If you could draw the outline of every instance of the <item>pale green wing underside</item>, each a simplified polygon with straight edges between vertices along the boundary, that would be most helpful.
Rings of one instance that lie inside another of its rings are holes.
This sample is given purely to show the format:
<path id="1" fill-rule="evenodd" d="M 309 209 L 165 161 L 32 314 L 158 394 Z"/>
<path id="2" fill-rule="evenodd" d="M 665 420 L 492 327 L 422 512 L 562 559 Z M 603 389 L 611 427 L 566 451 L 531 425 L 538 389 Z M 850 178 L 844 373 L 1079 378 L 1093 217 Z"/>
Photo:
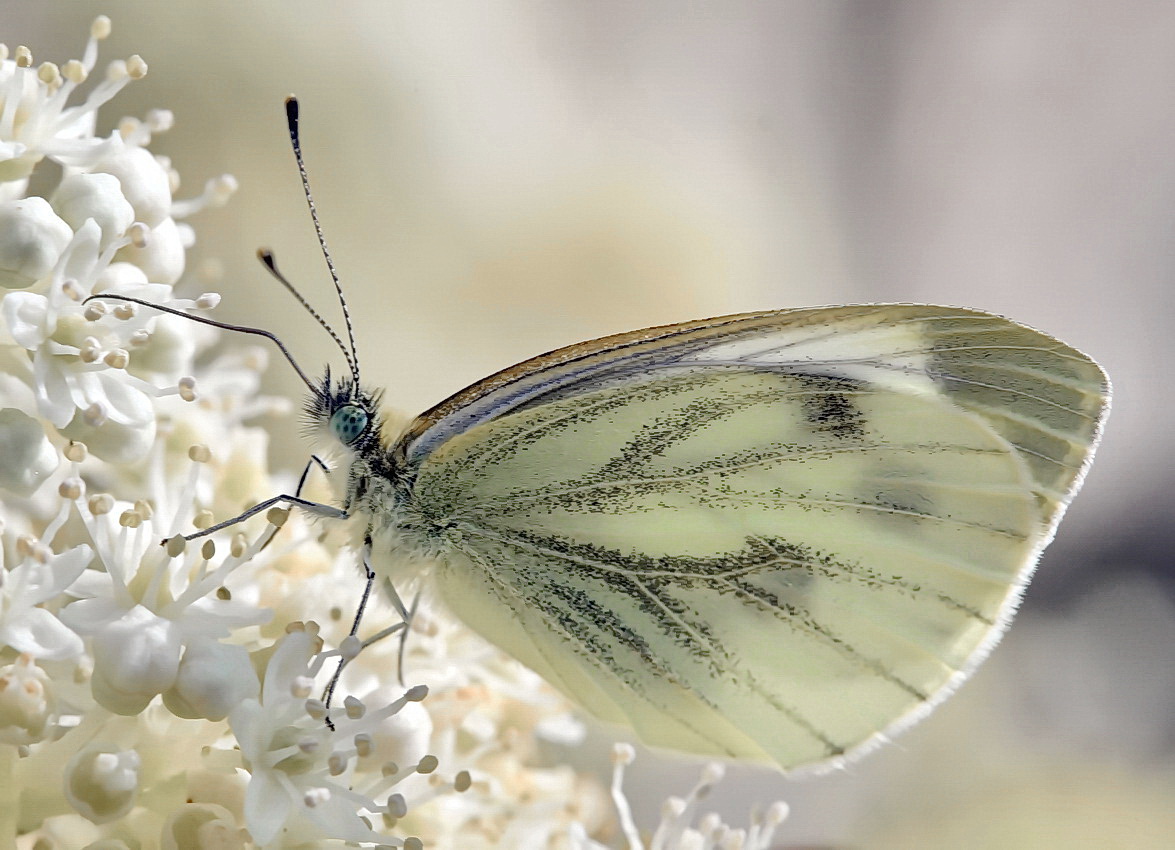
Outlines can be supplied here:
<path id="1" fill-rule="evenodd" d="M 450 436 L 420 462 L 413 492 L 414 508 L 439 530 L 438 591 L 459 617 L 603 719 L 629 724 L 650 745 L 797 767 L 850 755 L 922 715 L 967 674 L 997 640 L 1092 453 L 1108 397 L 1104 375 L 1089 358 L 1042 334 L 985 313 L 912 305 L 874 305 L 761 314 L 669 329 L 658 342 L 662 358 L 631 372 L 601 373 L 567 391 L 566 365 L 549 366 L 551 390 L 514 410 Z"/>

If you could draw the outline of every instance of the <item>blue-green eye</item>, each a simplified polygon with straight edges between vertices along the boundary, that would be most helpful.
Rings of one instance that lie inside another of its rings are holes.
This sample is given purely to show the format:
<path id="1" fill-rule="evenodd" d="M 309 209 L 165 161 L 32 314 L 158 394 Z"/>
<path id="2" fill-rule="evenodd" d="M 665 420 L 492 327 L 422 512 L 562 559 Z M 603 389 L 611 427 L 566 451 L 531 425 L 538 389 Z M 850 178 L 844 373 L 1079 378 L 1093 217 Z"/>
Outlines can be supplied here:
<path id="1" fill-rule="evenodd" d="M 330 419 L 330 427 L 333 434 L 343 443 L 348 445 L 354 442 L 365 430 L 369 421 L 368 413 L 362 408 L 355 405 L 348 404 L 342 406 L 333 412 Z"/>

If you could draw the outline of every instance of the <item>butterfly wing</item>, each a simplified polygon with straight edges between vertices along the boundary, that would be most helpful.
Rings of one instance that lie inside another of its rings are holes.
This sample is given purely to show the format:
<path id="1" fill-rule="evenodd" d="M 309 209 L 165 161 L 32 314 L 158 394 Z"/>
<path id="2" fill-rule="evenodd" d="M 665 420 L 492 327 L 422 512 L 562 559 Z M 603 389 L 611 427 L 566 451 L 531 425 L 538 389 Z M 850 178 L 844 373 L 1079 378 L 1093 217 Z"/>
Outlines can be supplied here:
<path id="1" fill-rule="evenodd" d="M 471 627 L 531 667 L 599 717 L 628 724 L 649 744 L 796 767 L 849 755 L 922 715 L 968 674 L 999 637 L 1093 452 L 1109 397 L 1104 374 L 1088 357 L 1043 334 L 983 312 L 915 305 L 870 305 L 748 314 L 641 331 L 562 349 L 488 378 L 419 418 L 394 448 L 414 478 L 411 507 L 426 519 L 442 557 L 434 575 L 442 599 Z"/>

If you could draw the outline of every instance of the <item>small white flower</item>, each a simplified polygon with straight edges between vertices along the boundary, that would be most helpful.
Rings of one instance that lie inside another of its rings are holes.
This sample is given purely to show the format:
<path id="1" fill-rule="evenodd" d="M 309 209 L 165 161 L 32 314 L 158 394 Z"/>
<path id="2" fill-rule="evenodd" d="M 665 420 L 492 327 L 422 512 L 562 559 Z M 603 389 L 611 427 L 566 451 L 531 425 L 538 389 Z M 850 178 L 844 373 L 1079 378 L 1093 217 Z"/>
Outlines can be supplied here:
<path id="1" fill-rule="evenodd" d="M 92 684 L 95 699 L 109 710 L 123 714 L 136 714 L 155 696 L 177 687 L 181 658 L 186 648 L 228 636 L 233 630 L 268 622 L 272 612 L 226 598 L 222 591 L 225 579 L 264 548 L 278 528 L 272 525 L 250 545 L 237 541 L 217 566 L 210 565 L 216 549 L 211 540 L 198 547 L 160 547 L 159 540 L 176 533 L 172 525 L 191 508 L 193 477 L 177 500 L 161 493 L 155 501 L 158 513 L 144 501 L 117 514 L 107 506 L 98 515 L 81 513 L 96 547 L 97 560 L 105 569 L 88 571 L 69 589 L 72 596 L 81 597 L 62 612 L 63 618 L 81 634 L 92 638 L 94 669 Z M 172 694 L 192 710 L 217 712 L 217 696 L 210 694 L 201 709 L 193 695 Z M 173 517 L 163 511 L 169 503 L 182 512 Z M 232 686 L 226 693 L 237 693 Z"/>
<path id="2" fill-rule="evenodd" d="M 359 816 L 359 809 L 377 810 L 381 807 L 337 781 L 332 765 L 332 741 L 366 731 L 373 721 L 372 717 L 338 723 L 338 732 L 330 733 L 320 715 L 317 719 L 307 714 L 307 684 L 313 681 L 308 665 L 314 654 L 315 637 L 305 631 L 293 631 L 281 641 L 268 664 L 260 700 L 245 700 L 228 717 L 250 776 L 245 802 L 245 819 L 254 841 L 262 846 L 274 840 L 285 829 L 303 840 L 317 833 L 322 837 L 351 841 L 385 843 L 393 840 L 372 830 Z M 372 713 L 376 722 L 391 711 Z"/>
<path id="3" fill-rule="evenodd" d="M 83 103 L 71 106 L 67 102 L 75 89 L 89 77 L 97 62 L 98 43 L 110 33 L 110 20 L 102 15 L 93 22 L 90 38 L 82 60 L 71 60 L 59 68 L 50 62 L 35 66 L 28 51 L 0 61 L 0 99 L 6 102 L 3 120 L 0 124 L 0 181 L 12 181 L 23 193 L 26 178 L 43 158 L 49 157 L 65 164 L 94 150 L 100 143 L 93 135 L 98 108 L 115 96 L 130 80 L 140 78 L 146 74 L 146 63 L 137 56 L 110 63 L 103 81 L 93 88 Z"/>
<path id="4" fill-rule="evenodd" d="M 711 763 L 704 768 L 698 782 L 685 798 L 671 797 L 666 799 L 661 808 L 661 821 L 651 839 L 648 850 L 705 850 L 727 848 L 742 850 L 768 850 L 772 847 L 775 830 L 788 816 L 788 806 L 781 802 L 773 803 L 764 814 L 754 814 L 750 830 L 730 828 L 714 812 L 703 816 L 693 826 L 698 804 L 707 797 L 715 784 L 721 781 L 725 771 L 721 764 Z M 612 797 L 629 850 L 645 850 L 645 845 L 633 820 L 630 806 L 623 789 L 624 771 L 635 758 L 635 750 L 629 744 L 616 744 L 612 756 L 613 766 Z M 581 825 L 575 824 L 568 834 L 572 850 L 607 850 L 604 846 L 590 839 Z"/>
<path id="5" fill-rule="evenodd" d="M 150 448 L 156 433 L 155 413 L 148 397 L 143 393 L 129 386 L 117 375 L 102 373 L 91 373 L 77 383 L 81 403 L 75 408 L 69 421 L 59 430 L 65 438 L 86 444 L 95 455 L 112 463 L 133 463 L 141 459 Z"/>
<path id="6" fill-rule="evenodd" d="M 57 660 L 75 657 L 82 651 L 82 640 L 52 613 L 41 605 L 59 596 L 73 584 L 91 560 L 93 553 L 89 546 L 79 545 L 56 556 L 39 544 L 32 544 L 20 564 L 8 571 L 0 571 L 0 645 L 6 645 L 35 658 Z"/>

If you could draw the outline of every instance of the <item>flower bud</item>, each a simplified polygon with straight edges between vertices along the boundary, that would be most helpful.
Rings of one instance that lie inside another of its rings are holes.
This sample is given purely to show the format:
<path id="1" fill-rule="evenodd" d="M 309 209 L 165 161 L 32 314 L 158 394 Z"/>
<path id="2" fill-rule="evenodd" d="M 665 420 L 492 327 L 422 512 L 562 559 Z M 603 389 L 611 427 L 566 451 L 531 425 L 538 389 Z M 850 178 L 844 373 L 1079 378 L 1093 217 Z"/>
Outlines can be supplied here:
<path id="1" fill-rule="evenodd" d="M 163 850 L 244 850 L 248 846 L 242 829 L 238 827 L 232 813 L 222 806 L 211 803 L 187 803 L 173 810 L 163 827 L 160 846 Z"/>
<path id="2" fill-rule="evenodd" d="M 92 638 L 94 668 L 92 688 L 95 701 L 116 714 L 131 715 L 139 713 L 154 696 L 172 687 L 176 679 L 182 647 L 178 630 L 174 622 L 158 616 L 139 604 L 118 620 L 103 625 Z"/>
<path id="3" fill-rule="evenodd" d="M 123 262 L 112 262 L 99 276 L 94 287 L 94 292 L 113 292 L 147 285 L 149 281 L 141 269 L 129 263 Z M 107 305 L 112 308 L 113 304 Z"/>
<path id="4" fill-rule="evenodd" d="M 201 718 L 216 721 L 224 719 L 233 708 L 245 699 L 257 697 L 260 691 L 260 683 L 244 647 L 225 644 L 209 639 L 196 639 L 187 646 L 180 663 L 174 686 L 163 694 L 164 704 L 176 716 L 191 719 Z"/>
<path id="5" fill-rule="evenodd" d="M 59 457 L 46 437 L 40 424 L 23 412 L 14 408 L 0 409 L 0 487 L 22 497 L 31 495 L 58 466 Z"/>
<path id="6" fill-rule="evenodd" d="M 152 282 L 172 284 L 178 281 L 184 270 L 185 264 L 185 250 L 182 237 L 173 218 L 167 217 L 150 229 L 140 241 L 134 241 L 120 249 L 116 255 L 118 260 L 132 263 L 142 269 Z"/>
<path id="7" fill-rule="evenodd" d="M 38 196 L 24 199 L 0 202 L 0 287 L 17 289 L 28 287 L 49 274 L 74 235 L 73 230 L 53 210 L 48 201 Z"/>
<path id="8" fill-rule="evenodd" d="M 65 797 L 78 813 L 97 824 L 106 823 L 123 817 L 134 805 L 138 792 L 140 757 L 134 750 L 120 750 L 113 745 L 96 743 L 89 745 L 74 755 L 67 765 L 65 773 Z"/>
<path id="9" fill-rule="evenodd" d="M 147 149 L 131 145 L 125 145 L 119 147 L 93 167 L 90 171 L 110 174 L 119 179 L 122 194 L 133 208 L 136 220 L 144 222 L 150 227 L 155 227 L 170 216 L 171 194 L 167 172 Z"/>
<path id="10" fill-rule="evenodd" d="M 369 730 L 372 737 L 372 756 L 380 761 L 394 761 L 403 764 L 417 763 L 427 754 L 433 732 L 433 718 L 420 702 L 405 702 L 396 713 L 380 720 L 377 726 Z M 383 705 L 392 701 L 398 690 L 390 685 L 375 690 L 363 697 L 363 703 L 370 705 Z"/>
<path id="11" fill-rule="evenodd" d="M 55 703 L 51 679 L 46 672 L 37 666 L 31 656 L 23 653 L 14 663 L 0 668 L 0 740 L 6 744 L 25 745 L 38 742 L 43 739 L 54 713 Z"/>
<path id="12" fill-rule="evenodd" d="M 53 194 L 51 200 L 54 209 L 61 218 L 74 229 L 78 229 L 88 219 L 94 219 L 101 231 L 100 246 L 104 249 L 114 239 L 122 236 L 134 221 L 134 210 L 123 194 L 118 178 L 111 174 L 101 173 L 79 173 L 65 177 Z"/>

